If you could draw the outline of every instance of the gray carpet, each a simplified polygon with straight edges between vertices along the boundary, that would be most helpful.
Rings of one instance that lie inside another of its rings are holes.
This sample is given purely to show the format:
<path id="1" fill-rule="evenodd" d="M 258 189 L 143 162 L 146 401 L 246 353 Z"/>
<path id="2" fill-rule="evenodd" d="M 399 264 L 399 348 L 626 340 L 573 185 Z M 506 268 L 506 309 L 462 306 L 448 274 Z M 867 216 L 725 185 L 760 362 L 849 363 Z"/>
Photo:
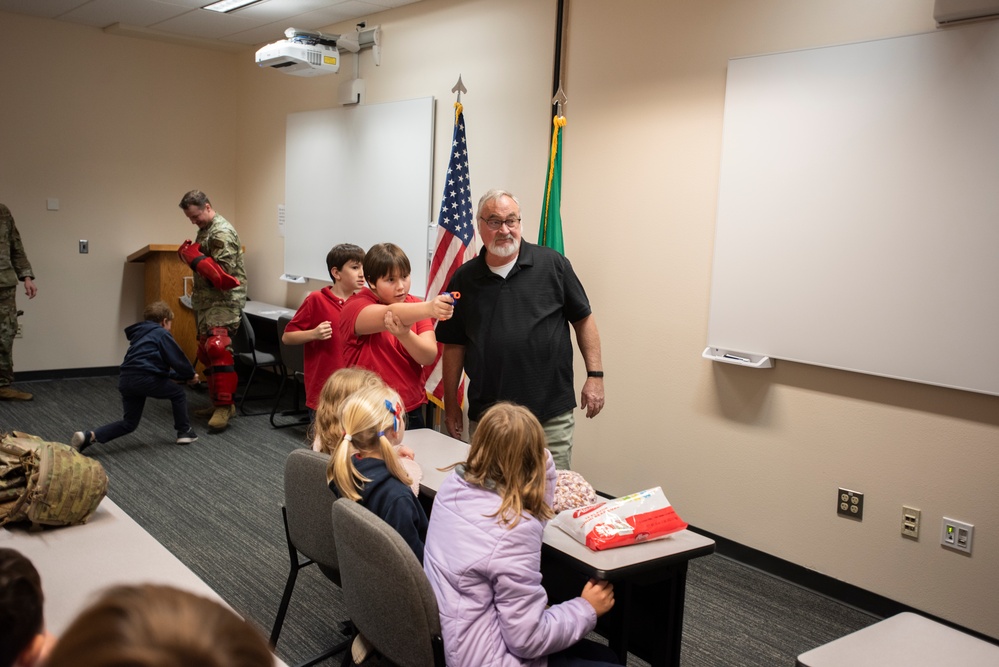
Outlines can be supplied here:
<path id="1" fill-rule="evenodd" d="M 304 428 L 272 429 L 266 416 L 237 417 L 225 433 L 208 436 L 204 419 L 193 418 L 193 426 L 201 439 L 189 446 L 176 446 L 168 401 L 148 400 L 141 425 L 134 433 L 86 451 L 105 466 L 110 478 L 109 496 L 243 615 L 269 634 L 288 572 L 288 559 L 281 518 L 283 464 L 288 451 L 304 445 Z M 716 554 L 690 562 L 681 662 L 683 667 L 792 667 L 798 654 L 876 622 L 877 618 Z M 18 383 L 17 387 L 35 394 L 35 401 L 24 403 L 0 402 L 0 430 L 19 430 L 66 443 L 74 431 L 88 429 L 119 419 L 122 411 L 115 377 Z M 338 589 L 313 567 L 301 571 L 276 653 L 289 664 L 299 662 L 340 640 L 338 622 L 346 619 Z M 190 409 L 209 405 L 205 392 L 189 390 Z M 321 664 L 340 665 L 339 655 Z M 628 665 L 645 665 L 633 656 Z"/>

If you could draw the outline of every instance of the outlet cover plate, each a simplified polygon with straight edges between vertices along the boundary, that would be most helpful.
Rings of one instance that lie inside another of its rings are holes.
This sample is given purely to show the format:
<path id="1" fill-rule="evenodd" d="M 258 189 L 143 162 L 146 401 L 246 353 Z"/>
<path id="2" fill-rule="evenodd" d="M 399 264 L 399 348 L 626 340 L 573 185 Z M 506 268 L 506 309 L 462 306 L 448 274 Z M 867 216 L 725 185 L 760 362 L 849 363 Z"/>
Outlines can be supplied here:
<path id="1" fill-rule="evenodd" d="M 837 494 L 837 513 L 841 516 L 852 518 L 861 521 L 863 517 L 864 493 L 843 488 L 839 488 Z"/>

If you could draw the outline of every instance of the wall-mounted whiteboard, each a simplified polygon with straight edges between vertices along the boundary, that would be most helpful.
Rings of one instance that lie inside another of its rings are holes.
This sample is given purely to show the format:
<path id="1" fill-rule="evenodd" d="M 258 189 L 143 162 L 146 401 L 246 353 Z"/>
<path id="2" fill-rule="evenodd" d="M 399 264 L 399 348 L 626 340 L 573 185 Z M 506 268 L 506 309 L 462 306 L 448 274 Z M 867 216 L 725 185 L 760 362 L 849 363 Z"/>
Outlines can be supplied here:
<path id="1" fill-rule="evenodd" d="M 427 280 L 428 229 L 431 219 L 434 111 L 433 97 L 398 102 L 345 107 L 290 114 L 287 119 L 286 146 L 285 273 L 330 281 L 324 260 L 329 249 L 339 243 L 355 243 L 366 250 L 376 243 L 391 242 L 403 247 L 412 265 L 412 294 L 423 295 Z"/>
<path id="2" fill-rule="evenodd" d="M 708 345 L 729 350 L 999 395 L 999 22 L 987 22 L 912 36 L 733 60 L 729 62 L 712 285 Z"/>

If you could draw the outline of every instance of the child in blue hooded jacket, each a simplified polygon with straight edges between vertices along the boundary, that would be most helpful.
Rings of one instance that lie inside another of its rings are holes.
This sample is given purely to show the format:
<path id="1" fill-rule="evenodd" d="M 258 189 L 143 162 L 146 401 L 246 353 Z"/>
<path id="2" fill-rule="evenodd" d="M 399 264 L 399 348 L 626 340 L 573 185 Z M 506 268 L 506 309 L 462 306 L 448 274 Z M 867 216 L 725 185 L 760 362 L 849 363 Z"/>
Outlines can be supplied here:
<path id="1" fill-rule="evenodd" d="M 181 383 L 197 384 L 199 379 L 191 364 L 171 334 L 174 313 L 164 301 L 155 301 L 145 308 L 142 321 L 126 328 L 125 333 L 130 345 L 120 369 L 119 388 L 122 398 L 124 415 L 121 420 L 87 431 L 79 431 L 73 434 L 70 444 L 81 452 L 92 444 L 105 443 L 135 430 L 140 421 L 147 397 L 167 399 L 172 403 L 174 426 L 177 433 L 176 444 L 189 444 L 198 438 L 191 428 L 188 414 L 186 392 Z"/>

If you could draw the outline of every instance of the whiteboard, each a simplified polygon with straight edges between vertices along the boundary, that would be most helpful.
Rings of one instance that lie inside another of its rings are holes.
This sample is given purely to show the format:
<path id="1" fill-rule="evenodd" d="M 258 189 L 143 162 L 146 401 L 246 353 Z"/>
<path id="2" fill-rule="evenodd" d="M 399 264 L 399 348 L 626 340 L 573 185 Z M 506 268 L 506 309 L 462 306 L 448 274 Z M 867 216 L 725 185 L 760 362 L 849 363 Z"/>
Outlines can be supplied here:
<path id="1" fill-rule="evenodd" d="M 711 347 L 997 395 L 999 393 L 999 22 L 987 22 L 907 37 L 730 60 L 728 68 L 708 338 Z"/>
<path id="2" fill-rule="evenodd" d="M 338 243 L 354 243 L 366 250 L 376 243 L 392 242 L 404 249 L 412 266 L 412 294 L 423 295 L 426 286 L 428 258 L 428 227 L 430 223 L 433 151 L 433 97 L 398 102 L 346 107 L 288 114 L 286 138 L 285 273 L 330 281 L 325 262 L 327 252 Z"/>

